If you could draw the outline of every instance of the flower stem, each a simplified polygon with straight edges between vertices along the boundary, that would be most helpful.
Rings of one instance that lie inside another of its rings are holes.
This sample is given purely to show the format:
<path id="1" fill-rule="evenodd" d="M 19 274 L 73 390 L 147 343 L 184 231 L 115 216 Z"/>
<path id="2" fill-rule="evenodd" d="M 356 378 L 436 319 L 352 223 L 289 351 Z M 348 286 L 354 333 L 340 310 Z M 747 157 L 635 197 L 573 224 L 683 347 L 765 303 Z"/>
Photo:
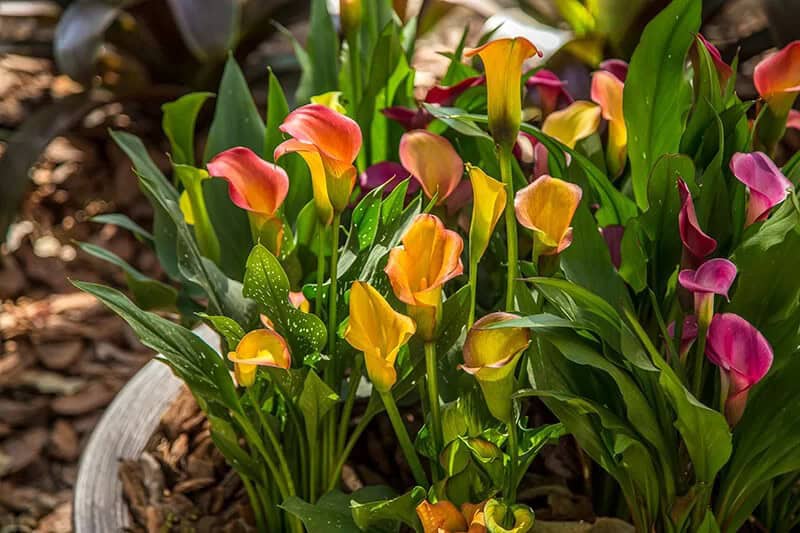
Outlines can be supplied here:
<path id="1" fill-rule="evenodd" d="M 697 347 L 695 355 L 695 360 L 694 371 L 692 375 L 692 389 L 693 393 L 698 400 L 700 400 L 701 390 L 703 384 L 702 380 L 703 368 L 703 362 L 705 358 L 705 351 L 707 336 L 707 327 L 704 327 L 701 323 L 699 328 L 697 342 Z"/>
<path id="2" fill-rule="evenodd" d="M 471 328 L 475 320 L 477 288 L 477 261 L 470 261 L 469 268 L 470 301 L 470 306 L 467 327 L 467 331 Z"/>
<path id="3" fill-rule="evenodd" d="M 335 370 L 338 366 L 338 361 L 335 360 L 334 353 L 336 345 L 337 313 L 337 286 L 338 264 L 338 246 L 339 230 L 341 213 L 334 213 L 331 242 L 330 287 L 329 297 L 328 328 L 328 355 L 333 363 Z M 336 374 L 333 375 L 334 379 L 336 379 Z"/>
<path id="4" fill-rule="evenodd" d="M 426 379 L 430 413 L 431 433 L 437 454 L 441 451 L 443 444 L 442 426 L 438 390 L 438 373 L 435 341 L 426 341 L 424 344 L 426 367 Z"/>
<path id="5" fill-rule="evenodd" d="M 509 438 L 509 445 L 510 465 L 507 477 L 506 499 L 509 505 L 515 503 L 517 483 L 516 480 L 516 470 L 518 466 L 518 460 L 519 450 L 518 437 L 513 416 L 511 421 L 507 422 L 507 427 Z"/>
<path id="6" fill-rule="evenodd" d="M 428 486 L 427 478 L 409 436 L 403 421 L 390 391 L 380 393 L 381 397 L 394 430 L 402 450 L 411 469 L 415 482 L 424 487 Z"/>
<path id="7" fill-rule="evenodd" d="M 374 411 L 370 414 L 365 414 L 354 429 L 346 445 L 340 454 L 338 462 L 332 471 L 327 491 L 329 492 L 335 489 L 343 467 L 357 441 L 372 419 L 378 411 Z"/>
<path id="8" fill-rule="evenodd" d="M 324 281 L 325 270 L 324 249 L 324 236 L 325 232 L 323 227 L 319 229 L 318 247 L 319 247 L 317 259 L 317 275 L 316 284 L 315 307 L 315 313 L 322 319 L 322 292 Z"/>
<path id="9" fill-rule="evenodd" d="M 517 277 L 518 259 L 518 244 L 516 220 L 514 205 L 514 192 L 512 172 L 511 150 L 506 147 L 498 147 L 498 156 L 502 181 L 505 185 L 507 194 L 505 212 L 505 218 L 507 238 L 507 278 L 506 299 L 505 303 L 506 311 L 514 311 L 514 290 Z"/>
<path id="10" fill-rule="evenodd" d="M 345 402 L 340 420 L 339 430 L 336 450 L 340 453 L 344 446 L 347 434 L 347 430 L 355 401 L 358 387 L 363 372 L 364 358 L 357 355 L 355 358 L 354 365 L 351 372 L 348 384 L 348 395 Z"/>

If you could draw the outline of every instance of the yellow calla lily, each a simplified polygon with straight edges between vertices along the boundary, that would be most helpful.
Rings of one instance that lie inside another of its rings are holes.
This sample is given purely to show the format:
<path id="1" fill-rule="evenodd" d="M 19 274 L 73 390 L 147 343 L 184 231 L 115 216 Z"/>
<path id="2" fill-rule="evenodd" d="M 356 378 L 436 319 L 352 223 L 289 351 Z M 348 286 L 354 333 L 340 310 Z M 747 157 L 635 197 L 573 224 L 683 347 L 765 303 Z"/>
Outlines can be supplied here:
<path id="1" fill-rule="evenodd" d="M 234 371 L 237 383 L 241 386 L 248 387 L 254 383 L 257 366 L 266 366 L 287 369 L 291 366 L 291 355 L 288 345 L 283 337 L 273 330 L 269 329 L 258 329 L 249 332 L 241 339 L 235 350 L 228 353 L 228 359 L 234 363 Z"/>
<path id="2" fill-rule="evenodd" d="M 586 101 L 576 101 L 564 109 L 551 113 L 546 119 L 541 129 L 544 133 L 558 140 L 569 147 L 574 148 L 577 142 L 593 134 L 599 127 L 601 116 L 601 108 L 597 104 Z"/>
<path id="3" fill-rule="evenodd" d="M 473 191 L 473 208 L 469 234 L 469 244 L 470 260 L 472 264 L 477 264 L 487 247 L 492 233 L 504 210 L 507 198 L 507 192 L 503 184 L 489 176 L 480 168 L 467 164 L 467 168 Z"/>
<path id="4" fill-rule="evenodd" d="M 623 97 L 624 83 L 612 74 L 606 71 L 598 71 L 593 74 L 591 90 L 591 99 L 601 106 L 602 116 L 609 122 L 608 140 L 606 157 L 610 172 L 614 176 L 621 174 L 624 168 L 627 154 L 627 130 L 623 113 Z"/>
<path id="5" fill-rule="evenodd" d="M 466 51 L 465 56 L 470 57 L 477 55 L 481 58 L 486 75 L 489 129 L 496 143 L 510 150 L 515 143 L 521 122 L 521 87 L 522 65 L 525 60 L 539 53 L 536 47 L 525 38 L 518 37 L 513 39 L 508 38 L 492 41 L 478 48 Z"/>
<path id="6" fill-rule="evenodd" d="M 310 97 L 310 101 L 315 104 L 320 104 L 342 114 L 346 114 L 346 108 L 342 105 L 340 101 L 342 93 L 339 91 L 331 91 Z"/>
<path id="7" fill-rule="evenodd" d="M 394 310 L 378 291 L 366 282 L 353 282 L 350 294 L 350 314 L 344 337 L 353 347 L 364 353 L 367 372 L 374 386 L 378 391 L 385 392 L 390 390 L 396 381 L 397 375 L 394 364 L 400 348 L 407 343 L 417 328 L 412 319 Z"/>
<path id="8" fill-rule="evenodd" d="M 547 175 L 543 175 L 528 186 L 517 192 L 515 199 L 515 207 L 517 219 L 524 227 L 533 230 L 535 241 L 535 255 L 551 255 L 559 253 L 569 246 L 572 241 L 572 230 L 569 226 L 582 197 L 582 191 L 579 186 Z"/>

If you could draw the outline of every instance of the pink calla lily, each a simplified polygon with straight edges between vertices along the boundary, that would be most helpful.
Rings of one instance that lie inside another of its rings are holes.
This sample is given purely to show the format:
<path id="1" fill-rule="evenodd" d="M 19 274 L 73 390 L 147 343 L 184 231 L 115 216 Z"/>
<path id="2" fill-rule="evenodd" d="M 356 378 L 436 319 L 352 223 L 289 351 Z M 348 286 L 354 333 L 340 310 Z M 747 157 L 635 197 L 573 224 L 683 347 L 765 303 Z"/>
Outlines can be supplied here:
<path id="1" fill-rule="evenodd" d="M 708 331 L 706 354 L 711 361 L 720 368 L 723 378 L 723 384 L 729 386 L 725 410 L 726 417 L 731 425 L 735 425 L 743 414 L 749 389 L 767 374 L 773 362 L 773 351 L 768 341 L 757 329 L 740 316 L 731 313 L 717 314 L 712 321 Z"/>
<path id="2" fill-rule="evenodd" d="M 681 208 L 679 214 L 679 232 L 685 250 L 688 254 L 693 266 L 699 263 L 716 249 L 717 244 L 716 240 L 704 233 L 700 227 L 690 192 L 685 182 L 681 179 L 678 179 L 678 186 L 681 202 Z"/>
<path id="3" fill-rule="evenodd" d="M 679 346 L 679 357 L 681 361 L 685 361 L 687 355 L 698 335 L 698 326 L 697 317 L 694 315 L 689 315 L 684 317 Z M 674 338 L 676 334 L 675 328 L 676 326 L 674 321 L 668 325 L 667 330 L 668 335 L 672 338 Z"/>
<path id="4" fill-rule="evenodd" d="M 745 226 L 764 220 L 768 217 L 771 209 L 784 201 L 793 185 L 782 173 L 771 159 L 765 154 L 761 152 L 735 153 L 731 159 L 730 168 L 736 178 L 746 186 L 749 194 Z"/>
<path id="5" fill-rule="evenodd" d="M 629 67 L 628 63 L 620 59 L 609 59 L 600 63 L 599 68 L 601 70 L 609 72 L 622 82 L 625 83 Z"/>
<path id="6" fill-rule="evenodd" d="M 737 267 L 730 261 L 723 258 L 717 258 L 706 261 L 696 270 L 685 269 L 679 273 L 678 280 L 682 287 L 694 294 L 695 313 L 700 323 L 707 326 L 711 321 L 713 314 L 714 295 L 719 295 L 728 298 L 728 293 L 737 274 Z"/>
<path id="7" fill-rule="evenodd" d="M 544 117 L 559 109 L 559 105 L 564 106 L 574 103 L 574 99 L 566 89 L 567 82 L 560 79 L 556 74 L 549 70 L 543 69 L 538 71 L 527 79 L 525 83 L 527 89 L 531 91 L 535 91 L 538 98 L 538 105 L 541 109 Z"/>
<path id="8" fill-rule="evenodd" d="M 732 69 L 722 58 L 719 49 L 702 35 L 697 33 L 697 40 L 703 45 L 710 55 L 718 74 L 720 85 L 724 88 L 733 73 Z"/>

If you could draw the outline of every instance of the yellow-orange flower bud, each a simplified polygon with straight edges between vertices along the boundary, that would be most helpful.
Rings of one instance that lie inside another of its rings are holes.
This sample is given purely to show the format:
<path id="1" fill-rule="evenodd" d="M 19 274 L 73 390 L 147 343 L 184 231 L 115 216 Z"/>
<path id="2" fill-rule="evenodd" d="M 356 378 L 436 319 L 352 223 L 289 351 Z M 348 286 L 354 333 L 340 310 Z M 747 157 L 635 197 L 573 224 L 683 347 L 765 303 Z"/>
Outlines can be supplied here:
<path id="1" fill-rule="evenodd" d="M 241 339 L 235 351 L 229 352 L 228 359 L 234 363 L 234 370 L 237 383 L 241 386 L 249 387 L 254 383 L 257 366 L 266 366 L 287 369 L 291 366 L 291 355 L 288 345 L 283 337 L 271 329 L 258 329 L 249 332 Z"/>

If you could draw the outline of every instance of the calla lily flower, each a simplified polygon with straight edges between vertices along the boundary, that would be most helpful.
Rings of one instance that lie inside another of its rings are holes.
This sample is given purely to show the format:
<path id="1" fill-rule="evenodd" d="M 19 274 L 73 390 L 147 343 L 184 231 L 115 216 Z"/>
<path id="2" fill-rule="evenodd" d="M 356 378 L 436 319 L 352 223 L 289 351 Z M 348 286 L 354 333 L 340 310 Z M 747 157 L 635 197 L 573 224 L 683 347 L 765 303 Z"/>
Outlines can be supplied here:
<path id="1" fill-rule="evenodd" d="M 292 305 L 303 312 L 308 313 L 310 310 L 310 303 L 301 290 L 296 292 L 292 291 L 289 294 L 289 299 Z"/>
<path id="2" fill-rule="evenodd" d="M 462 504 L 461 509 L 457 508 L 454 504 L 446 500 L 441 500 L 433 505 L 424 499 L 416 508 L 417 515 L 423 527 L 424 533 L 487 533 L 484 523 L 483 504 Z"/>
<path id="3" fill-rule="evenodd" d="M 699 331 L 697 317 L 694 315 L 689 315 L 684 317 L 679 346 L 679 357 L 681 361 L 685 361 L 689 351 L 696 339 Z M 676 334 L 675 327 L 675 322 L 671 322 L 667 328 L 667 332 L 670 337 L 674 338 Z"/>
<path id="4" fill-rule="evenodd" d="M 342 33 L 349 38 L 361 25 L 363 15 L 362 12 L 362 0 L 339 0 L 339 11 Z"/>
<path id="5" fill-rule="evenodd" d="M 745 226 L 764 220 L 768 217 L 771 209 L 784 201 L 793 187 L 792 183 L 788 180 L 769 157 L 761 152 L 737 153 L 731 157 L 730 168 L 736 178 L 746 186 L 749 194 Z"/>
<path id="6" fill-rule="evenodd" d="M 416 330 L 414 322 L 411 318 L 395 311 L 377 290 L 367 283 L 358 281 L 353 283 L 350 294 L 350 314 L 344 337 L 355 349 L 363 351 L 368 375 L 375 388 L 382 392 L 389 391 L 398 378 L 394 364 L 401 347 L 406 344 Z"/>
<path id="7" fill-rule="evenodd" d="M 484 506 L 484 517 L 488 533 L 527 533 L 531 531 L 533 527 L 535 519 L 533 510 L 527 506 L 521 504 L 507 505 L 495 499 L 489 499 Z M 513 518 L 513 524 L 508 528 L 504 526 L 505 520 L 509 510 Z"/>
<path id="8" fill-rule="evenodd" d="M 291 355 L 288 345 L 283 337 L 271 329 L 256 329 L 244 335 L 238 344 L 235 351 L 229 352 L 228 359 L 234 363 L 234 372 L 237 383 L 241 386 L 248 387 L 254 384 L 257 366 L 265 366 L 284 369 L 291 368 Z"/>
<path id="9" fill-rule="evenodd" d="M 624 84 L 611 73 L 602 70 L 594 73 L 592 78 L 591 95 L 592 100 L 600 105 L 602 112 L 602 116 L 609 122 L 609 131 L 607 149 L 607 158 L 609 169 L 614 177 L 621 174 L 625 166 L 627 151 L 627 130 L 623 113 L 623 96 Z"/>
<path id="10" fill-rule="evenodd" d="M 534 232 L 536 255 L 551 255 L 558 254 L 569 246 L 572 241 L 572 228 L 569 226 L 582 197 L 582 191 L 579 186 L 550 176 L 544 175 L 526 187 L 516 192 L 515 203 L 516 216 L 520 224 Z"/>
<path id="11" fill-rule="evenodd" d="M 445 282 L 463 273 L 463 265 L 460 257 L 463 249 L 463 242 L 458 233 L 446 229 L 440 218 L 430 214 L 421 214 L 416 217 L 402 239 L 402 245 L 391 250 L 385 270 L 397 298 L 406 304 L 409 314 L 416 320 L 418 331 L 425 341 L 436 339 L 436 331 L 441 312 L 441 298 L 442 288 Z"/>
<path id="12" fill-rule="evenodd" d="M 622 82 L 625 83 L 629 67 L 628 63 L 620 59 L 609 59 L 600 63 L 599 68 L 601 70 L 609 72 Z"/>
<path id="13" fill-rule="evenodd" d="M 518 135 L 517 139 L 513 148 L 512 153 L 521 165 L 532 164 L 534 161 L 534 151 L 535 147 L 538 143 L 537 139 L 528 133 L 521 131 Z"/>
<path id="14" fill-rule="evenodd" d="M 353 164 L 361 148 L 362 136 L 358 125 L 351 119 L 321 104 L 309 104 L 292 111 L 280 126 L 280 130 L 293 137 L 276 147 L 274 155 L 276 160 L 287 153 L 296 152 L 303 157 L 310 169 L 314 199 L 318 216 L 321 222 L 326 225 L 331 223 L 334 211 L 341 212 L 348 204 L 356 180 L 356 170 Z"/>
<path id="15" fill-rule="evenodd" d="M 214 157 L 207 165 L 209 173 L 213 176 L 221 178 L 227 181 L 229 194 L 232 202 L 239 207 L 267 218 L 273 217 L 285 199 L 289 188 L 289 180 L 285 171 L 280 167 L 264 160 L 259 157 L 251 150 L 245 147 L 235 147 L 222 152 Z"/>
<path id="16" fill-rule="evenodd" d="M 706 49 L 711 57 L 718 75 L 721 87 L 725 87 L 733 73 L 732 68 L 722 59 L 720 51 L 715 45 L 710 42 L 701 34 L 697 34 L 697 39 Z"/>
<path id="17" fill-rule="evenodd" d="M 386 196 L 392 191 L 401 183 L 411 176 L 411 173 L 399 163 L 390 161 L 385 161 L 369 166 L 359 177 L 359 184 L 363 195 L 374 189 L 383 186 L 383 195 Z M 419 191 L 420 185 L 417 180 L 411 179 L 408 185 L 407 196 L 413 196 Z"/>
<path id="18" fill-rule="evenodd" d="M 435 86 L 430 89 L 424 99 L 425 103 L 449 106 L 453 104 L 458 97 L 468 89 L 482 85 L 485 81 L 485 76 L 476 76 L 465 79 L 458 83 L 451 86 Z M 381 111 L 388 118 L 397 122 L 407 130 L 424 129 L 436 118 L 424 107 L 419 107 L 415 109 L 399 106 L 392 106 Z"/>
<path id="19" fill-rule="evenodd" d="M 323 93 L 319 95 L 311 96 L 310 101 L 311 99 L 312 104 L 318 104 L 323 105 L 328 108 L 341 114 L 346 114 L 346 108 L 342 105 L 340 100 L 342 95 L 341 91 L 328 91 L 330 92 Z"/>
<path id="20" fill-rule="evenodd" d="M 786 127 L 798 130 L 800 130 L 800 111 L 795 109 L 791 109 L 787 117 Z"/>
<path id="21" fill-rule="evenodd" d="M 680 272 L 678 278 L 679 283 L 694 295 L 694 301 L 695 313 L 700 324 L 704 327 L 708 327 L 712 319 L 714 307 L 714 295 L 719 295 L 728 299 L 728 292 L 737 274 L 737 267 L 730 261 L 723 258 L 716 258 L 705 262 L 696 270 L 685 269 Z"/>
<path id="22" fill-rule="evenodd" d="M 464 167 L 463 162 L 449 141 L 445 138 L 425 130 L 415 130 L 402 135 L 399 147 L 399 154 L 402 165 L 411 172 L 413 176 L 420 184 L 427 197 L 431 198 L 438 193 L 437 204 L 442 204 L 453 192 L 461 181 Z"/>
<path id="23" fill-rule="evenodd" d="M 521 121 L 521 87 L 522 65 L 524 61 L 539 53 L 536 47 L 525 38 L 519 37 L 492 41 L 478 48 L 469 50 L 465 53 L 466 57 L 480 56 L 486 74 L 489 129 L 496 144 L 510 150 L 516 140 Z"/>
<path id="24" fill-rule="evenodd" d="M 794 41 L 776 53 L 769 56 L 762 60 L 755 68 L 753 77 L 755 86 L 760 96 L 765 99 L 777 115 L 786 116 L 800 90 L 800 41 Z"/>
<path id="25" fill-rule="evenodd" d="M 489 326 L 518 318 L 516 315 L 503 312 L 495 312 L 481 318 L 469 329 L 463 348 L 464 363 L 459 368 L 473 375 L 478 381 L 490 411 L 495 417 L 504 422 L 511 421 L 512 409 L 511 395 L 514 388 L 514 371 L 521 356 L 530 343 L 530 331 L 526 328 L 513 327 L 489 329 Z"/>
<path id="26" fill-rule="evenodd" d="M 399 106 L 390 107 L 382 109 L 382 113 L 389 119 L 398 123 L 407 131 L 419 129 L 424 129 L 436 118 L 424 108 L 419 108 L 415 109 Z"/>
<path id="27" fill-rule="evenodd" d="M 469 233 L 469 251 L 471 264 L 476 265 L 486 250 L 492 233 L 504 210 L 507 198 L 507 192 L 503 184 L 487 175 L 484 171 L 477 167 L 467 164 L 467 168 L 472 187 L 473 207 L 472 216 Z"/>
<path id="28" fill-rule="evenodd" d="M 700 227 L 697 218 L 696 213 L 691 195 L 687 185 L 682 179 L 678 179 L 678 187 L 682 206 L 679 212 L 679 232 L 685 250 L 689 257 L 691 266 L 693 266 L 699 263 L 716 249 L 717 244 L 716 240 L 704 233 Z"/>
<path id="29" fill-rule="evenodd" d="M 729 423 L 734 426 L 741 417 L 745 408 L 749 389 L 767 374 L 773 362 L 773 352 L 769 343 L 757 329 L 739 315 L 729 313 L 715 315 L 709 327 L 706 354 L 711 361 L 720 368 L 724 386 L 729 386 L 725 409 L 725 413 Z"/>
<path id="30" fill-rule="evenodd" d="M 538 96 L 538 106 L 542 111 L 542 115 L 546 117 L 559 108 L 559 104 L 568 105 L 574 102 L 574 99 L 566 89 L 567 82 L 560 79 L 556 74 L 549 70 L 543 69 L 538 71 L 527 80 L 525 84 L 528 90 L 535 90 Z"/>
<path id="31" fill-rule="evenodd" d="M 599 127 L 602 111 L 600 106 L 588 101 L 576 101 L 566 108 L 551 114 L 543 121 L 542 132 L 556 139 L 569 147 L 574 148 L 577 142 L 595 133 Z"/>
<path id="32" fill-rule="evenodd" d="M 604 239 L 608 247 L 610 253 L 611 261 L 615 268 L 619 269 L 621 265 L 621 245 L 625 229 L 623 225 L 609 225 L 600 229 L 600 232 Z"/>
<path id="33" fill-rule="evenodd" d="M 483 85 L 486 81 L 486 77 L 481 75 L 467 78 L 451 86 L 434 86 L 428 91 L 424 101 L 427 103 L 436 104 L 443 106 L 450 106 L 455 102 L 458 97 L 469 89 Z"/>

